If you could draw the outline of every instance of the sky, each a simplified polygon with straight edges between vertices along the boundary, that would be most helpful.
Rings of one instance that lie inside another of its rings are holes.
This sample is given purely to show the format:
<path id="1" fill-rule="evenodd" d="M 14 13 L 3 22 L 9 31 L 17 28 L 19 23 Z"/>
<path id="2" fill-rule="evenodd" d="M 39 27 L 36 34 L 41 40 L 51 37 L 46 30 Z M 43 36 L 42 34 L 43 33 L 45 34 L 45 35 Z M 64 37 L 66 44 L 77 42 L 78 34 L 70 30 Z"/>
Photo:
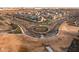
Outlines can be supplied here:
<path id="1" fill-rule="evenodd" d="M 0 0 L 0 7 L 79 7 L 79 0 Z"/>

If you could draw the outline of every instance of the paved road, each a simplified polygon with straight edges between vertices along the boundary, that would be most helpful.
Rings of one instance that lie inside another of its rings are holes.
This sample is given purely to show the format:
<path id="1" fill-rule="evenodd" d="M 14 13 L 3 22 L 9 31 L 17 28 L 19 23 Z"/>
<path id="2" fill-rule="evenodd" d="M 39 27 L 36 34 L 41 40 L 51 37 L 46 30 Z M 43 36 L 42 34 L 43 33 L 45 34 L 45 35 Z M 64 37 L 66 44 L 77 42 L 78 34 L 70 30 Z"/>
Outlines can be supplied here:
<path id="1" fill-rule="evenodd" d="M 28 33 L 27 29 L 29 28 L 26 28 L 34 24 L 31 23 L 31 24 L 27 21 L 17 18 L 14 18 L 13 21 L 15 23 L 19 26 L 23 34 L 27 34 Z M 53 33 L 52 31 L 53 35 L 57 33 L 55 33 L 59 27 L 58 26 L 62 25 L 60 24 L 64 22 L 64 20 L 57 20 L 49 26 L 51 28 L 49 29 L 54 29 Z"/>

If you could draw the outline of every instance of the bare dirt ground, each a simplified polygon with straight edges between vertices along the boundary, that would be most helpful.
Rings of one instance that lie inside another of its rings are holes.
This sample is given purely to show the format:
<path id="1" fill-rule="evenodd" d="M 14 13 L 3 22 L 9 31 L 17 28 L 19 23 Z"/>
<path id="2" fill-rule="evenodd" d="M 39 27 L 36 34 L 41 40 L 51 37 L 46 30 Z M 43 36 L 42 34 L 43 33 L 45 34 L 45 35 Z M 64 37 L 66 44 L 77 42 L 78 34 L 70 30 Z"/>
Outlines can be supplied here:
<path id="1" fill-rule="evenodd" d="M 41 52 L 47 52 L 45 51 L 54 52 L 52 51 L 56 52 L 75 51 L 79 51 L 78 42 L 79 44 L 79 36 L 78 38 L 79 34 L 79 19 L 78 12 L 79 14 L 79 9 L 61 9 L 63 8 L 55 9 L 51 8 L 45 9 L 44 7 L 44 9 L 24 8 L 4 8 L 0 9 L 0 51 L 3 52 L 23 52 L 21 51 L 28 52 L 34 52 L 32 51 Z M 40 32 L 36 32 L 35 28 L 36 29 L 38 29 L 36 30 Z M 48 28 L 48 29 L 46 32 L 45 29 Z M 73 40 L 75 43 L 73 46 Z M 45 28 L 43 29 L 42 26 L 47 28 Z M 35 27 L 33 30 L 32 27 Z M 75 41 L 74 40 L 77 40 L 77 42 Z M 41 28 L 38 28 L 39 27 Z M 76 47 L 73 47 L 74 46 Z"/>

